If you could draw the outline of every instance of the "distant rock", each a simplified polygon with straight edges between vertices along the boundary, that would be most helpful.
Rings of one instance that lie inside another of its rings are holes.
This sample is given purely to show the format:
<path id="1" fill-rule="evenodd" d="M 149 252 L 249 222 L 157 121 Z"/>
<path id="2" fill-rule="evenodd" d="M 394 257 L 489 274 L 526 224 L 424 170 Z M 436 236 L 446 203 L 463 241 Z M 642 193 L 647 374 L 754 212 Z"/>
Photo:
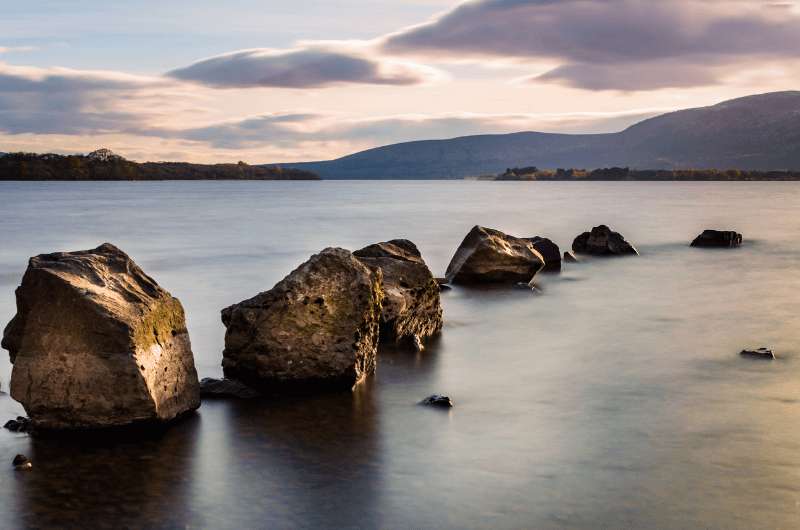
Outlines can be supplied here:
<path id="1" fill-rule="evenodd" d="M 530 240 L 511 236 L 490 228 L 475 226 L 467 235 L 455 253 L 446 271 L 446 277 L 449 283 L 473 284 L 490 283 L 501 283 L 513 285 L 519 282 L 529 283 L 544 266 L 545 259 L 534 247 Z"/>
<path id="2" fill-rule="evenodd" d="M 25 417 L 19 416 L 15 419 L 13 419 L 6 422 L 3 427 L 8 430 L 12 432 L 29 432 L 31 429 L 31 423 L 29 419 Z"/>
<path id="3" fill-rule="evenodd" d="M 222 310 L 222 321 L 227 329 L 222 364 L 225 376 L 268 391 L 305 392 L 323 389 L 350 389 L 375 370 L 382 301 L 382 273 L 370 269 L 348 251 L 340 248 L 329 248 L 313 256 L 268 291 Z"/>
<path id="4" fill-rule="evenodd" d="M 424 398 L 420 403 L 420 405 L 431 406 L 435 407 L 448 408 L 452 408 L 454 405 L 451 399 L 447 396 L 435 394 Z"/>
<path id="5" fill-rule="evenodd" d="M 572 263 L 576 263 L 579 261 L 573 252 L 569 251 L 565 251 L 563 255 L 563 262 Z"/>
<path id="6" fill-rule="evenodd" d="M 719 248 L 732 248 L 739 247 L 742 242 L 742 235 L 734 231 L 704 230 L 700 235 L 695 238 L 691 244 L 692 247 Z"/>
<path id="7" fill-rule="evenodd" d="M 443 324 L 440 300 L 440 288 L 415 245 L 411 241 L 399 239 L 370 245 L 353 253 L 360 261 L 372 269 L 382 271 L 384 296 L 382 309 L 380 335 L 380 342 L 406 342 L 421 350 L 424 339 L 440 332 Z"/>
<path id="8" fill-rule="evenodd" d="M 200 382 L 200 392 L 201 398 L 227 398 L 252 399 L 260 397 L 261 393 L 239 381 L 225 378 L 221 379 L 207 378 L 203 378 Z"/>
<path id="9" fill-rule="evenodd" d="M 26 456 L 21 454 L 17 454 L 14 458 L 12 462 L 13 467 L 18 470 L 24 470 L 32 468 L 32 464 L 30 460 Z"/>
<path id="10" fill-rule="evenodd" d="M 758 358 L 771 360 L 775 358 L 773 351 L 767 348 L 763 347 L 755 350 L 742 350 L 740 353 L 741 356 Z"/>
<path id="11" fill-rule="evenodd" d="M 199 387 L 182 304 L 142 271 L 126 254 L 107 242 L 93 250 L 47 254 L 31 258 L 20 287 L 16 290 L 17 314 L 5 329 L 1 345 L 9 351 L 13 369 L 10 386 L 12 397 L 23 405 L 35 427 L 46 429 L 114 427 L 144 421 L 166 421 L 200 406 Z"/>
<path id="12" fill-rule="evenodd" d="M 586 232 L 578 236 L 573 242 L 572 249 L 576 254 L 586 254 L 600 256 L 615 256 L 638 255 L 638 251 L 633 246 L 627 242 L 621 234 L 613 231 L 606 225 L 602 225 L 592 228 L 591 232 Z"/>
<path id="13" fill-rule="evenodd" d="M 541 272 L 559 272 L 561 269 L 562 258 L 560 250 L 557 244 L 547 238 L 537 236 L 530 238 L 534 248 L 544 259 L 544 266 Z"/>

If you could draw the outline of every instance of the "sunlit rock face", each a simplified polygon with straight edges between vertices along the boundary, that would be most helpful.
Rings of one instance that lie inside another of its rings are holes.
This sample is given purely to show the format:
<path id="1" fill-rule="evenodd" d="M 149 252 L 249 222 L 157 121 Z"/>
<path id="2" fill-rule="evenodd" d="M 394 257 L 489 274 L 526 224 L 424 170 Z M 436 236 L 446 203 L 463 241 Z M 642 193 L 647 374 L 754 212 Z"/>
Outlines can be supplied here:
<path id="1" fill-rule="evenodd" d="M 373 244 L 353 253 L 363 263 L 374 270 L 382 270 L 384 296 L 381 319 L 380 342 L 397 342 L 408 343 L 420 349 L 425 339 L 439 332 L 443 324 L 439 285 L 413 242 L 401 239 Z"/>
<path id="2" fill-rule="evenodd" d="M 548 238 L 537 236 L 535 236 L 529 239 L 532 243 L 535 250 L 541 255 L 545 262 L 542 272 L 558 272 L 561 270 L 562 260 L 562 255 L 558 245 Z"/>
<path id="3" fill-rule="evenodd" d="M 475 226 L 467 235 L 455 253 L 446 271 L 447 282 L 465 284 L 499 283 L 504 284 L 529 283 L 544 266 L 544 259 L 534 247 L 531 240 L 508 235 L 498 230 L 479 226 Z"/>
<path id="4" fill-rule="evenodd" d="M 2 346 L 9 350 L 13 369 L 10 386 L 12 397 L 22 404 L 36 427 L 47 429 L 115 427 L 146 421 L 166 421 L 200 406 L 199 386 L 182 304 L 148 276 L 120 249 L 107 243 L 93 250 L 44 254 L 31 258 L 20 287 L 16 290 L 17 314 L 5 329 Z"/>
<path id="5" fill-rule="evenodd" d="M 624 256 L 629 255 L 634 256 L 638 255 L 638 251 L 629 243 L 625 239 L 620 233 L 615 232 L 605 225 L 601 225 L 593 228 L 590 232 L 585 232 L 575 238 L 571 249 L 578 254 L 586 254 L 598 256 Z"/>
<path id="6" fill-rule="evenodd" d="M 222 364 L 226 377 L 243 381 L 268 391 L 296 393 L 335 389 L 350 389 L 375 369 L 383 295 L 381 271 L 368 268 L 348 251 L 340 248 L 329 248 L 313 256 L 268 291 L 222 310 L 222 320 L 227 329 Z"/>

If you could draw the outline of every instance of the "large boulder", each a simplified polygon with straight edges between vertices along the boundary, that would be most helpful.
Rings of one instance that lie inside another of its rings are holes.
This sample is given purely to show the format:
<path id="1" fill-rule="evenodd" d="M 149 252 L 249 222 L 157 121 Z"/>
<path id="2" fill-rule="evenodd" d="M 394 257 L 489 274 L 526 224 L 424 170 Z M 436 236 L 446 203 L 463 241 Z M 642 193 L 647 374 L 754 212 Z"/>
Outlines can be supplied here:
<path id="1" fill-rule="evenodd" d="M 353 253 L 363 263 L 372 269 L 382 271 L 384 297 L 381 317 L 380 342 L 408 342 L 420 349 L 423 340 L 439 332 L 443 325 L 439 286 L 414 243 L 403 239 L 397 239 L 368 246 Z"/>
<path id="2" fill-rule="evenodd" d="M 539 236 L 535 236 L 529 239 L 533 245 L 533 248 L 541 255 L 544 260 L 544 266 L 541 272 L 558 272 L 561 270 L 562 256 L 558 245 L 548 238 L 544 238 Z"/>
<path id="3" fill-rule="evenodd" d="M 313 256 L 268 291 L 222 310 L 222 321 L 227 329 L 222 364 L 225 376 L 271 392 L 303 392 L 324 389 L 350 389 L 375 369 L 382 299 L 381 270 L 371 270 L 345 249 L 329 248 Z"/>
<path id="4" fill-rule="evenodd" d="M 602 225 L 592 228 L 591 232 L 586 232 L 576 237 L 571 248 L 575 253 L 602 256 L 613 256 L 638 255 L 638 251 L 618 233 L 613 231 L 606 225 Z"/>
<path id="5" fill-rule="evenodd" d="M 48 429 L 113 427 L 144 421 L 166 421 L 200 406 L 199 386 L 182 304 L 148 276 L 123 252 L 107 242 L 94 250 L 39 255 L 30 259 L 28 268 L 16 293 L 17 313 L 5 330 L 1 345 L 9 351 L 12 364 L 11 395 L 23 405 L 36 428 Z"/>
<path id="6" fill-rule="evenodd" d="M 700 235 L 695 238 L 691 244 L 692 247 L 725 248 L 732 248 L 739 247 L 742 242 L 742 235 L 734 231 L 704 230 Z"/>
<path id="7" fill-rule="evenodd" d="M 447 282 L 464 284 L 497 283 L 517 284 L 521 282 L 529 283 L 544 266 L 545 261 L 541 254 L 535 249 L 530 239 L 518 238 L 490 228 L 475 226 L 467 235 L 455 253 L 446 271 Z"/>

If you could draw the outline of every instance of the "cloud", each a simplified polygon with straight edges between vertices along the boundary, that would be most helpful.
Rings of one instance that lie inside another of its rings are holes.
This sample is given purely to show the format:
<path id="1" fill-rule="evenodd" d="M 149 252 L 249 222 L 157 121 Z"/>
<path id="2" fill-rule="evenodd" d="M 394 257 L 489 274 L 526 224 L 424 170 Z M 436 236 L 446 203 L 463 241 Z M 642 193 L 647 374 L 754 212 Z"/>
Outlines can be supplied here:
<path id="1" fill-rule="evenodd" d="M 114 72 L 73 70 L 62 68 L 42 68 L 15 66 L 0 63 L 0 131 L 12 134 L 43 133 L 74 134 L 92 132 L 112 132 L 143 124 L 148 117 L 146 113 L 127 111 L 123 105 L 119 105 L 120 99 L 129 98 L 148 87 L 155 87 L 160 84 L 159 80 Z"/>
<path id="2" fill-rule="evenodd" d="M 653 0 L 480 0 L 464 3 L 433 21 L 384 37 L 382 47 L 385 53 L 412 54 L 442 60 L 485 58 L 534 62 L 550 61 L 561 65 L 536 79 L 560 82 L 584 88 L 633 90 L 680 86 L 698 86 L 716 83 L 726 70 L 721 67 L 734 69 L 743 62 L 766 58 L 794 58 L 800 48 L 800 15 L 753 1 Z M 715 69 L 702 73 L 702 67 Z"/>
<path id="3" fill-rule="evenodd" d="M 217 88 L 277 87 L 284 88 L 318 88 L 343 84 L 408 85 L 419 84 L 435 76 L 435 72 L 429 68 L 404 62 L 370 58 L 361 47 L 342 44 L 335 45 L 314 45 L 288 50 L 258 49 L 242 50 L 202 60 L 186 67 L 171 71 L 167 75 L 176 79 L 195 82 Z"/>
<path id="4" fill-rule="evenodd" d="M 194 128 L 166 130 L 150 130 L 149 134 L 202 142 L 219 149 L 240 149 L 267 145 L 284 148 L 300 145 L 323 145 L 335 143 L 348 145 L 347 152 L 383 144 L 423 139 L 442 138 L 476 134 L 505 133 L 532 130 L 548 132 L 593 133 L 618 131 L 638 121 L 659 114 L 658 110 L 644 110 L 626 113 L 504 114 L 445 113 L 434 115 L 407 115 L 385 116 L 366 119 L 348 118 L 336 114 L 300 113 L 270 114 Z"/>

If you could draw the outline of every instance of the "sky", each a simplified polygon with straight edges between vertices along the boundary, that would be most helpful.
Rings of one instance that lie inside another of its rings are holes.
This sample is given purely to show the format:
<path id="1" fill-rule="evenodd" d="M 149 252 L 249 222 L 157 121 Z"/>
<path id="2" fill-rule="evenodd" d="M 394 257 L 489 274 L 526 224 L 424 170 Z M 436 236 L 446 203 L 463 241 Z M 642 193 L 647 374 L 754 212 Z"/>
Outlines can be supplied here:
<path id="1" fill-rule="evenodd" d="M 708 105 L 739 96 L 800 88 L 800 2 L 752 0 L 447 0 L 153 0 L 29 0 L 4 4 L 0 18 L 0 151 L 79 153 L 106 147 L 132 160 L 271 163 L 330 159 L 372 147 L 403 141 L 531 130 L 568 133 L 614 132 L 645 118 L 671 110 Z"/>

